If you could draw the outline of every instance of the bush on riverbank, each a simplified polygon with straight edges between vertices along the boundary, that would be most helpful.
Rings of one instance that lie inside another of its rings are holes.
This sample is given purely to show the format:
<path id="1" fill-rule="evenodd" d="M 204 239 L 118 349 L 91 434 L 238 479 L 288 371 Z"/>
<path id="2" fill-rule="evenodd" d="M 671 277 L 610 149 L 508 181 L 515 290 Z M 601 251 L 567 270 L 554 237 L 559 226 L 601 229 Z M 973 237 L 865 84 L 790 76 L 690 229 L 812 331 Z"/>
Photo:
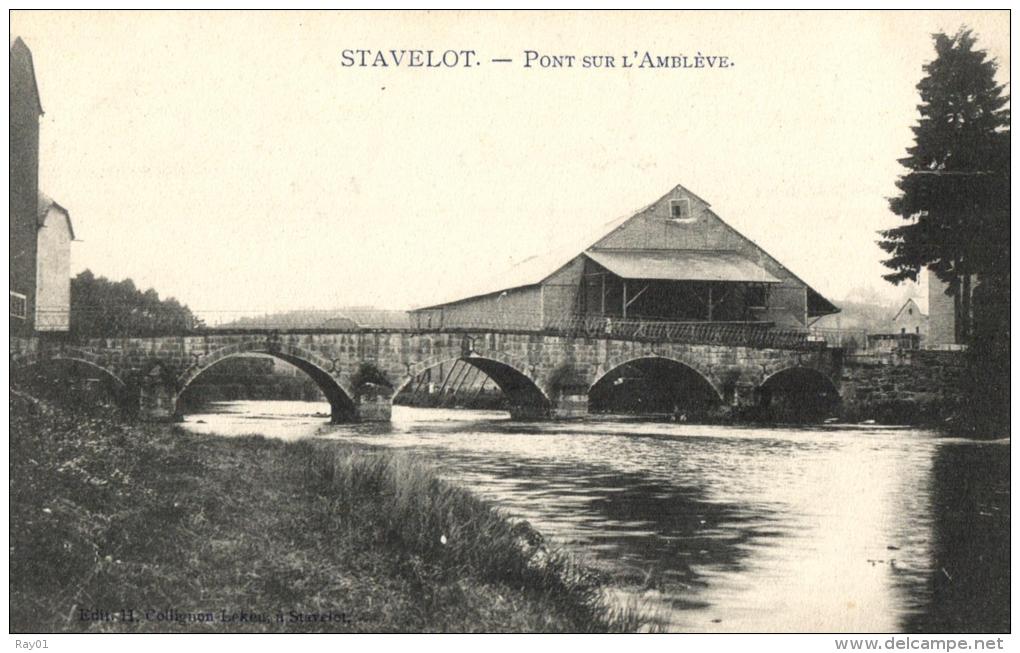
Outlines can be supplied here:
<path id="1" fill-rule="evenodd" d="M 438 480 L 427 467 L 400 455 L 330 442 L 287 443 L 255 437 L 223 438 L 193 435 L 167 425 L 138 426 L 69 414 L 11 394 L 11 522 L 11 632 L 152 631 L 585 631 L 632 630 L 638 626 L 630 613 L 610 613 L 601 600 L 597 577 L 543 546 L 540 535 L 524 523 L 514 524 L 471 494 Z M 333 615 L 333 621 L 298 621 L 294 615 Z M 134 622 L 117 621 L 120 610 L 133 610 Z"/>

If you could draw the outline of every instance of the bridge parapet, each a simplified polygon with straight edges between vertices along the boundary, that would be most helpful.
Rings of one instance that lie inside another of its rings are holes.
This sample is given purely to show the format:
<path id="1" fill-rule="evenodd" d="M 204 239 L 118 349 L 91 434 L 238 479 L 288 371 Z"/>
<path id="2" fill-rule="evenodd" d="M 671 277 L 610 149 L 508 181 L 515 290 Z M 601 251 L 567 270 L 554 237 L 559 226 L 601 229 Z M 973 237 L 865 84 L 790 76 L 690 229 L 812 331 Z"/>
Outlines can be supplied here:
<path id="1" fill-rule="evenodd" d="M 776 328 L 769 322 L 689 322 L 573 315 L 546 318 L 545 326 L 535 328 L 533 318 L 525 314 L 508 315 L 481 315 L 458 319 L 456 323 L 444 324 L 421 320 L 404 327 L 375 327 L 370 324 L 323 328 L 269 322 L 260 327 L 250 325 L 245 328 L 206 328 L 190 331 L 181 335 L 249 335 L 271 333 L 323 335 L 340 333 L 417 334 L 431 333 L 436 334 L 452 333 L 471 334 L 485 333 L 524 334 L 586 338 L 629 340 L 691 344 L 713 344 L 748 347 L 809 350 L 824 349 L 826 344 L 803 331 Z"/>
<path id="2" fill-rule="evenodd" d="M 578 315 L 544 316 L 544 325 L 540 330 L 527 326 L 534 323 L 534 316 L 515 314 L 513 315 L 483 315 L 461 318 L 454 324 L 434 327 L 436 331 L 462 330 L 491 330 L 507 332 L 528 332 L 569 337 L 600 338 L 693 344 L 713 344 L 762 348 L 801 349 L 823 349 L 826 344 L 813 341 L 807 332 L 779 329 L 769 322 L 691 322 Z M 419 328 L 428 331 L 430 327 L 419 324 Z"/>
<path id="3" fill-rule="evenodd" d="M 809 349 L 824 346 L 803 331 L 776 328 L 774 323 L 762 321 L 674 321 L 641 317 L 628 318 L 566 313 L 555 315 L 547 313 L 522 311 L 480 312 L 476 314 L 451 316 L 393 311 L 353 310 L 325 310 L 298 311 L 290 314 L 262 315 L 250 311 L 197 313 L 190 327 L 174 320 L 164 326 L 148 324 L 144 330 L 119 337 L 152 338 L 186 336 L 250 335 L 275 333 L 304 334 L 373 333 L 467 333 L 475 332 L 532 333 L 570 337 L 615 338 L 634 340 L 790 349 Z"/>

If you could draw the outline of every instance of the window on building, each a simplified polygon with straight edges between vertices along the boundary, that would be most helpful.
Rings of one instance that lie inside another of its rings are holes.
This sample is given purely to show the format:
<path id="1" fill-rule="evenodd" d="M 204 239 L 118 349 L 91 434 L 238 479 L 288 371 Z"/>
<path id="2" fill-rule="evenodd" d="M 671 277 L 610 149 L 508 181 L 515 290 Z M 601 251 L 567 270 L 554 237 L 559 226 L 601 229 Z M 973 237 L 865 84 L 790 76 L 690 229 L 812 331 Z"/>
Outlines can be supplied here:
<path id="1" fill-rule="evenodd" d="M 689 198 L 682 198 L 670 200 L 670 218 L 676 220 L 686 220 L 691 218 L 691 210 Z"/>
<path id="2" fill-rule="evenodd" d="M 22 319 L 27 319 L 27 299 L 25 295 L 13 291 L 9 291 L 10 300 L 9 307 L 9 316 Z"/>
<path id="3" fill-rule="evenodd" d="M 913 315 L 913 311 L 912 308 L 909 308 L 908 311 L 908 315 Z"/>
<path id="4" fill-rule="evenodd" d="M 905 327 L 901 328 L 901 334 L 905 334 L 906 332 Z"/>
<path id="5" fill-rule="evenodd" d="M 919 334 L 919 326 L 915 327 L 915 333 L 918 334 Z"/>

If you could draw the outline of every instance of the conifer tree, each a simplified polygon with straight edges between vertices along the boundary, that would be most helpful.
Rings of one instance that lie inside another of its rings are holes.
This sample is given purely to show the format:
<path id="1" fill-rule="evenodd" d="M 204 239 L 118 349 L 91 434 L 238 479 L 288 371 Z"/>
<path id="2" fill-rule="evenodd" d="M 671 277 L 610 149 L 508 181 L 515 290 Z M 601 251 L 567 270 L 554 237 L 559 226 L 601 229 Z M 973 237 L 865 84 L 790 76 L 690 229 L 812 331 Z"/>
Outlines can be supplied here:
<path id="1" fill-rule="evenodd" d="M 957 338 L 969 344 L 966 369 L 961 380 L 963 405 L 958 415 L 962 427 L 976 435 L 988 436 L 1009 431 L 1009 391 L 1010 217 L 1009 196 L 1010 166 L 1009 97 L 995 80 L 997 63 L 977 48 L 971 30 L 963 28 L 951 37 L 943 33 L 933 35 L 937 57 L 923 68 L 926 74 L 917 86 L 921 96 L 920 119 L 913 129 L 915 138 L 906 158 L 899 161 L 908 171 L 897 183 L 901 193 L 890 200 L 890 209 L 907 221 L 905 225 L 881 232 L 880 246 L 892 256 L 883 263 L 893 271 L 884 277 L 894 283 L 916 278 L 921 268 L 927 268 L 949 286 L 947 292 L 955 297 Z"/>
<path id="2" fill-rule="evenodd" d="M 890 200 L 890 209 L 907 221 L 906 225 L 883 231 L 880 246 L 892 256 L 883 263 L 894 271 L 884 277 L 894 283 L 916 279 L 920 270 L 926 267 L 949 286 L 949 292 L 956 297 L 958 320 L 966 329 L 977 312 L 994 308 L 970 306 L 972 295 L 994 303 L 1008 302 L 1009 281 L 1009 98 L 994 78 L 998 64 L 976 47 L 972 32 L 964 27 L 953 36 L 940 33 L 933 36 L 937 58 L 924 66 L 925 76 L 917 86 L 922 101 L 918 108 L 921 117 L 913 130 L 915 138 L 907 157 L 899 160 L 908 172 L 896 183 L 902 193 Z M 981 293 L 971 286 L 973 280 L 985 285 Z"/>

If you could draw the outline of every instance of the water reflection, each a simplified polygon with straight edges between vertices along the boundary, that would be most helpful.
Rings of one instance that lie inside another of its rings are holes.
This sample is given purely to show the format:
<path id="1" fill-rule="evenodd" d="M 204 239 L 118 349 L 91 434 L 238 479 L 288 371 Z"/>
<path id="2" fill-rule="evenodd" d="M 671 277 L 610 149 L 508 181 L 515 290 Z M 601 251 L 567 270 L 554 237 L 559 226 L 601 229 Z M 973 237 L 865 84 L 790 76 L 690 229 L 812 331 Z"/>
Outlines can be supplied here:
<path id="1" fill-rule="evenodd" d="M 744 428 L 611 421 L 517 424 L 498 413 L 395 408 L 391 424 L 327 427 L 319 415 L 329 408 L 300 402 L 236 402 L 220 407 L 224 412 L 190 416 L 186 428 L 223 434 L 258 433 L 285 438 L 319 436 L 403 449 L 431 460 L 445 477 L 467 486 L 514 515 L 531 521 L 547 536 L 607 572 L 614 586 L 642 597 L 669 629 L 709 632 L 828 631 L 851 632 L 924 631 L 1004 631 L 1009 629 L 1009 444 L 954 441 L 911 429 L 866 427 Z"/>
<path id="2" fill-rule="evenodd" d="M 904 629 L 914 632 L 941 630 L 956 632 L 1005 632 L 1009 630 L 1010 550 L 1009 546 L 1010 518 L 1009 448 L 994 445 L 955 442 L 939 448 L 934 457 L 932 491 L 929 496 L 933 538 L 931 563 L 928 568 L 917 570 L 923 582 L 917 584 L 923 597 L 904 625 Z"/>

